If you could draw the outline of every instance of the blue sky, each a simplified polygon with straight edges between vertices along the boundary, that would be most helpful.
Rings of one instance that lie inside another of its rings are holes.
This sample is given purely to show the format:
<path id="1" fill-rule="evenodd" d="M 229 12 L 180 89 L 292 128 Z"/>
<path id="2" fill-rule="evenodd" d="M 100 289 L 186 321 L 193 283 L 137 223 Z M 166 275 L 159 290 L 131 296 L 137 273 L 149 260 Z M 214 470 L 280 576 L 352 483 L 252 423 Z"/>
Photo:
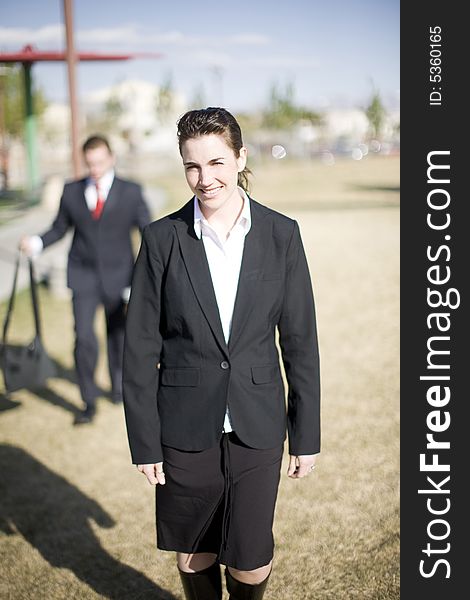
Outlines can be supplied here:
<path id="1" fill-rule="evenodd" d="M 80 95 L 128 78 L 138 78 L 161 84 L 171 75 L 174 88 L 191 98 L 201 90 L 207 105 L 222 104 L 233 111 L 254 110 L 266 104 L 271 84 L 294 84 L 296 102 L 312 109 L 340 106 L 365 106 L 374 88 L 378 89 L 386 105 L 393 110 L 399 108 L 399 0 L 234 0 L 227 2 L 208 0 L 75 0 L 74 11 L 77 50 L 103 52 L 161 52 L 164 56 L 159 59 L 140 59 L 116 63 L 81 63 L 78 72 L 78 87 Z M 62 0 L 0 0 L 0 51 L 20 50 L 27 42 L 41 50 L 64 48 Z M 65 100 L 67 96 L 66 67 L 59 63 L 41 63 L 34 66 L 34 78 L 50 100 Z"/>

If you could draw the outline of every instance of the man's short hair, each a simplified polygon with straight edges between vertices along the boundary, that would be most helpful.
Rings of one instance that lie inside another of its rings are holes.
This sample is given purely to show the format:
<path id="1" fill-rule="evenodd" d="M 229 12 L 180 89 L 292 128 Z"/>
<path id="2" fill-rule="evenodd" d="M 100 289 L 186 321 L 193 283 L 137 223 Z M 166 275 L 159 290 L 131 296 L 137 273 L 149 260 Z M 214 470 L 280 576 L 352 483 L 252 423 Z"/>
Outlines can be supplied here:
<path id="1" fill-rule="evenodd" d="M 95 149 L 99 147 L 106 147 L 112 155 L 112 151 L 110 145 L 106 137 L 102 135 L 96 134 L 87 138 L 82 147 L 83 154 L 90 150 Z"/>

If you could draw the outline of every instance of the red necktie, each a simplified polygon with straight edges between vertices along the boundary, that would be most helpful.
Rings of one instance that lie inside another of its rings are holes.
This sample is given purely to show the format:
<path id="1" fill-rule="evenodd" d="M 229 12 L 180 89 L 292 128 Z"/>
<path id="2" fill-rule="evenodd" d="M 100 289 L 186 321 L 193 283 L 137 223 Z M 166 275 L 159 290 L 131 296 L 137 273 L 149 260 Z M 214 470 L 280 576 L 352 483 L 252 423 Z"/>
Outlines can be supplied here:
<path id="1" fill-rule="evenodd" d="M 97 220 L 100 218 L 104 205 L 104 200 L 102 195 L 100 191 L 99 185 L 100 184 L 96 183 L 97 201 L 96 205 L 93 211 L 92 210 L 92 215 L 93 219 Z"/>

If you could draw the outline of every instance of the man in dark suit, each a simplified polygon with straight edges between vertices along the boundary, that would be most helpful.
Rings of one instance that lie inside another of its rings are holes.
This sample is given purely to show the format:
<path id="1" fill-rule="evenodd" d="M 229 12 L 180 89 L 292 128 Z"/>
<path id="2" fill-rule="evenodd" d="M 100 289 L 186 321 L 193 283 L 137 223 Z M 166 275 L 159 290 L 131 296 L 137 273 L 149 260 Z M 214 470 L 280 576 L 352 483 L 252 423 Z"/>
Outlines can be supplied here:
<path id="1" fill-rule="evenodd" d="M 108 363 L 112 390 L 112 401 L 117 404 L 122 401 L 122 362 L 124 335 L 126 294 L 130 285 L 134 260 L 131 239 L 131 232 L 135 226 L 141 230 L 152 220 L 138 184 L 117 177 L 114 172 L 115 159 L 107 139 L 97 135 L 87 139 L 83 146 L 83 156 L 89 174 L 86 178 L 68 183 L 64 187 L 58 213 L 50 229 L 41 235 L 23 238 L 20 245 L 21 249 L 29 255 L 37 254 L 63 237 L 70 227 L 75 229 L 68 259 L 67 284 L 72 290 L 73 311 L 75 323 L 75 345 L 74 354 L 77 376 L 81 394 L 85 407 L 75 420 L 76 424 L 87 423 L 94 419 L 98 389 L 93 378 L 98 356 L 98 345 L 93 326 L 97 306 L 103 304 L 106 318 Z"/>

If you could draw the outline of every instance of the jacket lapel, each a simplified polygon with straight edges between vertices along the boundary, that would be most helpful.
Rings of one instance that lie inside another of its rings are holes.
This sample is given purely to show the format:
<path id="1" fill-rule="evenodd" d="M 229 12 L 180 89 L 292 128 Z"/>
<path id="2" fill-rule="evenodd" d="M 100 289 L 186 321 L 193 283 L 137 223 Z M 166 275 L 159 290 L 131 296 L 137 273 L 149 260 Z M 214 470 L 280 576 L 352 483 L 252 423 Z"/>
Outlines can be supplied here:
<path id="1" fill-rule="evenodd" d="M 109 190 L 108 195 L 104 204 L 103 210 L 101 218 L 112 210 L 115 206 L 120 195 L 120 191 L 119 189 L 122 184 L 118 178 L 114 177 L 113 182 Z M 87 203 L 86 194 L 88 179 L 86 178 L 81 181 L 81 198 L 83 210 L 87 215 L 90 221 L 97 223 L 93 217 L 92 212 L 89 208 Z"/>
<path id="2" fill-rule="evenodd" d="M 112 183 L 105 201 L 103 209 L 102 217 L 109 213 L 115 206 L 120 196 L 120 188 L 122 184 L 121 180 L 115 176 Z"/>
<path id="3" fill-rule="evenodd" d="M 223 352 L 228 356 L 228 349 L 225 340 L 210 272 L 203 241 L 196 236 L 194 228 L 193 198 L 178 212 L 176 229 L 183 258 L 190 281 L 201 308 L 218 343 Z"/>
<path id="4" fill-rule="evenodd" d="M 247 320 L 256 305 L 256 299 L 259 289 L 259 281 L 263 270 L 272 229 L 272 223 L 270 219 L 266 219 L 263 207 L 250 198 L 251 218 L 252 222 L 250 230 L 245 238 L 243 254 L 238 285 L 232 320 L 231 331 L 229 341 L 229 350 L 232 351 L 244 328 Z"/>
<path id="5" fill-rule="evenodd" d="M 92 220 L 91 211 L 89 210 L 86 198 L 85 192 L 87 183 L 87 178 L 80 180 L 80 198 L 79 209 L 83 214 L 84 215 L 91 220 Z"/>
<path id="6" fill-rule="evenodd" d="M 225 341 L 215 294 L 203 242 L 196 235 L 194 231 L 194 209 L 193 200 L 189 201 L 175 216 L 177 233 L 183 258 L 189 278 L 201 308 L 220 347 L 228 358 L 229 352 L 235 345 L 255 304 L 258 291 L 258 283 L 262 273 L 272 230 L 272 224 L 270 219 L 266 219 L 264 208 L 255 201 L 250 199 L 252 226 L 245 239 L 243 254 L 228 346 Z"/>

